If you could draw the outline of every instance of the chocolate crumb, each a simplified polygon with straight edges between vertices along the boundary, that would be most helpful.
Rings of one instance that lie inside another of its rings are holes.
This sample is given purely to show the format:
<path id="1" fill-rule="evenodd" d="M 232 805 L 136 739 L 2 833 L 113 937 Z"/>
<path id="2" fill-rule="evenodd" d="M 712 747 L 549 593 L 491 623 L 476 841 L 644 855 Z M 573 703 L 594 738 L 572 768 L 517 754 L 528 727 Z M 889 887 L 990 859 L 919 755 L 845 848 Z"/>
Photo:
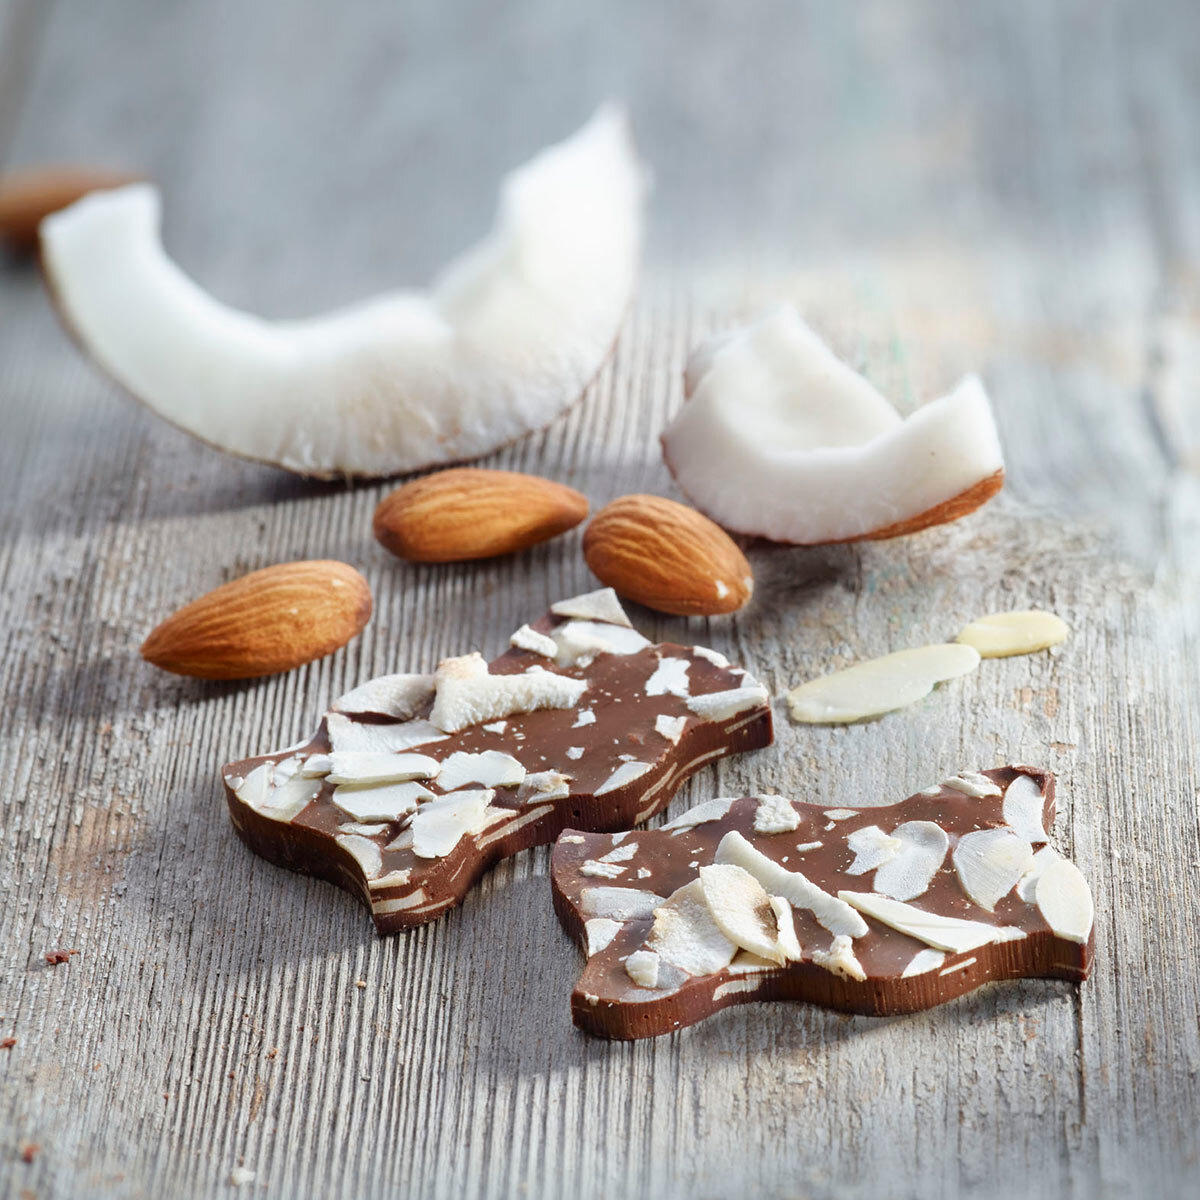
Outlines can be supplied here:
<path id="1" fill-rule="evenodd" d="M 7 1050 L 11 1050 L 17 1043 L 17 1039 L 14 1037 L 6 1037 L 0 1040 L 0 1049 Z"/>
<path id="2" fill-rule="evenodd" d="M 32 1164 L 37 1154 L 40 1149 L 40 1145 L 35 1143 L 24 1143 L 20 1148 L 20 1156 L 23 1162 L 27 1164 Z"/>
<path id="3" fill-rule="evenodd" d="M 277 1047 L 272 1047 L 267 1051 L 266 1056 L 267 1058 L 272 1060 L 276 1058 L 279 1052 Z"/>
<path id="4" fill-rule="evenodd" d="M 66 950 L 55 950 L 45 954 L 46 963 L 52 966 L 69 962 L 71 952 Z"/>

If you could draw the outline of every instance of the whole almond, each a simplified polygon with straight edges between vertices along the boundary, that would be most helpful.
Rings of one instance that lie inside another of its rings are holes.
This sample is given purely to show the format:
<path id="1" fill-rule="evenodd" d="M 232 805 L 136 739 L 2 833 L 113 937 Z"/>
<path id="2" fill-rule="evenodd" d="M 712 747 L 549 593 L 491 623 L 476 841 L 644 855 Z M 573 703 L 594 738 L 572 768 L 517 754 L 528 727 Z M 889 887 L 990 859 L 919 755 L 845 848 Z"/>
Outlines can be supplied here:
<path id="1" fill-rule="evenodd" d="M 258 570 L 213 590 L 179 610 L 153 630 L 140 649 L 144 659 L 172 673 L 212 679 L 242 679 L 286 671 L 329 654 L 358 634 L 369 620 L 373 606 L 369 587 L 362 575 L 344 562 L 326 560 L 286 563 Z"/>
<path id="2" fill-rule="evenodd" d="M 735 611 L 747 602 L 754 586 L 751 569 L 740 549 L 720 527 L 692 508 L 664 498 L 648 495 L 628 495 L 610 503 L 595 516 L 585 533 L 583 547 L 587 564 L 600 580 L 628 598 L 656 610 L 677 615 L 714 615 Z"/>
<path id="3" fill-rule="evenodd" d="M 37 244 L 39 224 L 43 218 L 73 203 L 91 191 L 117 187 L 135 181 L 137 176 L 96 167 L 63 165 L 40 165 L 16 170 L 0 175 L 0 238 L 16 249 L 24 251 L 32 250 Z"/>
<path id="4" fill-rule="evenodd" d="M 395 490 L 380 502 L 374 516 L 374 535 L 384 547 L 401 558 L 421 562 L 449 562 L 490 557 L 518 551 L 558 535 L 580 523 L 588 515 L 588 501 L 582 494 L 560 483 L 535 476 L 499 470 L 457 468 L 422 477 Z"/>

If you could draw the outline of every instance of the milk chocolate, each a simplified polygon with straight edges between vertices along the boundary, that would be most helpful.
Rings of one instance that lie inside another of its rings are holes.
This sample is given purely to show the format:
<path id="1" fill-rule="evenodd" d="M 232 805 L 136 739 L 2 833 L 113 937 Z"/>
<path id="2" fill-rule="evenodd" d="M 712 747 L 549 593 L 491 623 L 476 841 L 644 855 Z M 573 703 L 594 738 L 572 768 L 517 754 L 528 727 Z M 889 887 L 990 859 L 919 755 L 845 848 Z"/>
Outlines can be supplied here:
<path id="1" fill-rule="evenodd" d="M 844 1012 L 884 1016 L 930 1008 L 994 980 L 1037 976 L 1079 981 L 1087 977 L 1093 952 L 1093 901 L 1081 873 L 1048 843 L 1055 816 L 1054 779 L 1050 773 L 1022 766 L 965 773 L 891 806 L 830 808 L 769 795 L 707 801 L 660 829 L 606 834 L 564 830 L 552 853 L 554 905 L 565 928 L 589 956 L 571 1000 L 573 1022 L 587 1032 L 616 1040 L 655 1036 L 687 1026 L 731 1005 L 764 1000 L 804 1000 Z"/>
<path id="2" fill-rule="evenodd" d="M 612 831 L 641 823 L 665 807 L 681 783 L 702 766 L 723 756 L 770 745 L 773 726 L 767 690 L 708 648 L 651 643 L 631 627 L 614 593 L 607 589 L 564 602 L 513 635 L 509 649 L 488 665 L 478 654 L 445 660 L 434 675 L 393 675 L 370 681 L 336 701 L 309 742 L 224 766 L 222 774 L 234 828 L 248 847 L 274 863 L 326 879 L 357 895 L 368 905 L 380 934 L 424 924 L 456 905 L 490 865 L 523 849 L 552 841 L 566 827 Z"/>

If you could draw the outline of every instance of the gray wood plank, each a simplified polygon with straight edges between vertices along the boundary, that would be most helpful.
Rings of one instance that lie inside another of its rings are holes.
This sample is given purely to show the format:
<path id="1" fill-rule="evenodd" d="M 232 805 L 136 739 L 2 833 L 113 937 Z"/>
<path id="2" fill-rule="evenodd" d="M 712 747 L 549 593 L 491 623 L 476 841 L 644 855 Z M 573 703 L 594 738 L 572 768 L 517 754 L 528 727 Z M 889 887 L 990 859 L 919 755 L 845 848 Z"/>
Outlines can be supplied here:
<path id="1" fill-rule="evenodd" d="M 326 701 L 351 682 L 476 646 L 488 652 L 549 601 L 590 585 L 576 533 L 522 556 L 467 568 L 402 566 L 373 544 L 369 515 L 386 486 L 314 486 L 220 456 L 155 421 L 102 380 L 62 337 L 32 271 L 0 274 L 0 654 L 2 819 L 0 843 L 0 1033 L 18 1044 L 0 1055 L 0 1196 L 222 1196 L 235 1162 L 258 1172 L 252 1195 L 645 1196 L 1189 1195 L 1200 1158 L 1200 845 L 1196 814 L 1200 737 L 1200 445 L 1199 22 L 1189 5 L 1015 5 L 573 6 L 534 1 L 496 6 L 163 5 L 56 3 L 29 76 L 9 160 L 82 157 L 146 167 L 165 185 L 171 249 L 221 296 L 269 312 L 309 311 L 426 274 L 487 222 L 497 173 L 581 118 L 607 92 L 628 96 L 656 179 L 646 281 L 609 365 L 567 417 L 488 461 L 565 479 L 600 503 L 632 489 L 676 494 L 656 452 L 656 433 L 680 401 L 680 368 L 695 339 L 780 299 L 792 299 L 886 390 L 911 405 L 978 367 L 991 387 L 1011 467 L 1004 496 L 962 524 L 895 543 L 803 551 L 754 545 L 755 603 L 729 621 L 635 616 L 648 636 L 701 639 L 750 665 L 777 691 L 830 666 L 955 632 L 963 621 L 997 608 L 1043 603 L 1070 621 L 1074 637 L 1053 655 L 997 661 L 912 709 L 859 729 L 798 729 L 780 713 L 777 745 L 702 773 L 672 806 L 770 785 L 829 803 L 886 801 L 961 767 L 1025 759 L 1057 771 L 1063 799 L 1059 841 L 1091 879 L 1098 910 L 1096 975 L 1081 988 L 1035 980 L 991 988 L 929 1013 L 880 1022 L 787 1005 L 745 1006 L 668 1039 L 610 1046 L 573 1031 L 566 1003 L 579 964 L 550 910 L 545 849 L 503 863 L 457 913 L 411 935 L 380 940 L 350 897 L 259 862 L 232 837 L 214 775 L 225 759 L 303 736 Z M 346 558 L 366 571 L 376 597 L 376 619 L 345 651 L 277 680 L 211 687 L 156 674 L 135 658 L 144 631 L 178 603 L 248 568 L 313 554 Z M 70 966 L 46 967 L 44 952 L 78 947 Z"/>

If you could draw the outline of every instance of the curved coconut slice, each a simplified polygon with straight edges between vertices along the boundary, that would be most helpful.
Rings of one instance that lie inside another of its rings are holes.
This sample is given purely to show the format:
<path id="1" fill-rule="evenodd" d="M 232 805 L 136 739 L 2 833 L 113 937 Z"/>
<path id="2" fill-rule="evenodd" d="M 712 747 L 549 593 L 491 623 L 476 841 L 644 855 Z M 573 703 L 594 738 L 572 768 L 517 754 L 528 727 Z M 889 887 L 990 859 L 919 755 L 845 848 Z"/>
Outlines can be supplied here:
<path id="1" fill-rule="evenodd" d="M 42 223 L 43 260 L 65 321 L 108 373 L 160 415 L 217 447 L 308 475 L 385 475 L 481 455 L 550 421 L 581 393 L 610 350 L 631 294 L 639 249 L 643 180 L 622 113 L 606 106 L 573 137 L 542 152 L 504 181 L 496 224 L 488 237 L 450 266 L 430 290 L 394 293 L 321 318 L 271 322 L 233 310 L 204 293 L 166 257 L 159 239 L 160 195 L 147 184 L 94 194 Z"/>
<path id="2" fill-rule="evenodd" d="M 678 482 L 695 504 L 728 529 L 787 543 L 814 544 L 898 536 L 961 517 L 981 505 L 1003 486 L 1003 459 L 987 396 L 976 376 L 965 378 L 953 392 L 903 418 L 868 381 L 841 362 L 791 307 L 782 307 L 751 326 L 696 350 L 686 376 L 691 397 L 662 436 L 664 459 Z"/>

